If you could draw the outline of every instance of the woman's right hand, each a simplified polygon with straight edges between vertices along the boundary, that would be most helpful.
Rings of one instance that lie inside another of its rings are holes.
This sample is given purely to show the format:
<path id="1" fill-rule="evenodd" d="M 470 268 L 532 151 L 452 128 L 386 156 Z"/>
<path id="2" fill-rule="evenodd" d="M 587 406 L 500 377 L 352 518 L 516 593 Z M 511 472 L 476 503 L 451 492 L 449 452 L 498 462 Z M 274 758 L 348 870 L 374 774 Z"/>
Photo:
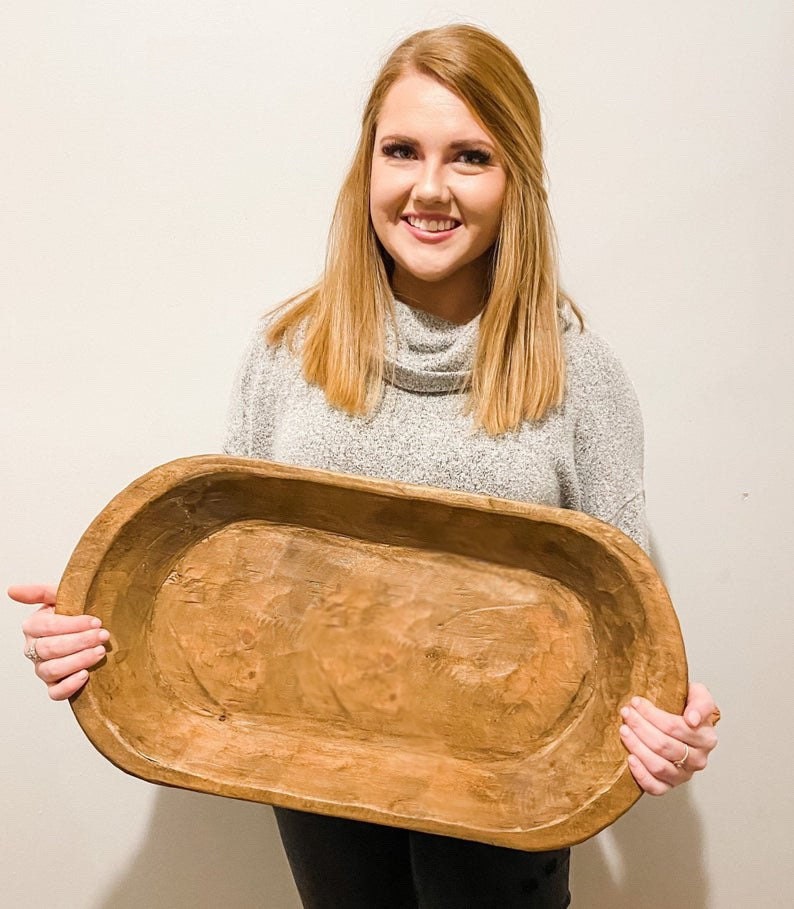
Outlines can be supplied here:
<path id="1" fill-rule="evenodd" d="M 33 644 L 40 661 L 34 663 L 36 675 L 47 685 L 50 698 L 54 700 L 65 700 L 80 689 L 88 679 L 88 669 L 100 661 L 106 653 L 104 644 L 109 638 L 109 632 L 101 626 L 101 619 L 90 615 L 67 616 L 55 614 L 56 588 L 48 585 L 20 585 L 7 588 L 8 597 L 18 602 L 31 605 L 41 604 L 40 608 L 23 622 L 22 628 L 25 638 L 25 651 L 29 652 Z"/>

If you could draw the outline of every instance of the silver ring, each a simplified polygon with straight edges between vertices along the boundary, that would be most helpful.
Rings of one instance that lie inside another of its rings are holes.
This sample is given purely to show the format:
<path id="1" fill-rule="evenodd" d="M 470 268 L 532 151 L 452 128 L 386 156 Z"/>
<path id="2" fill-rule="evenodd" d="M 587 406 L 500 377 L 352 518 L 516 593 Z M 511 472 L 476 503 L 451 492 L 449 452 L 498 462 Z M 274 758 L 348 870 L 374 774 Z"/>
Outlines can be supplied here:
<path id="1" fill-rule="evenodd" d="M 33 662 L 38 663 L 42 661 L 42 659 L 37 651 L 36 645 L 38 639 L 34 638 L 29 646 L 24 650 L 24 656 Z"/>
<path id="2" fill-rule="evenodd" d="M 683 756 L 680 760 L 673 762 L 673 766 L 677 768 L 682 770 L 686 769 L 685 764 L 689 756 L 690 750 L 688 744 L 684 743 L 685 747 L 685 752 Z"/>

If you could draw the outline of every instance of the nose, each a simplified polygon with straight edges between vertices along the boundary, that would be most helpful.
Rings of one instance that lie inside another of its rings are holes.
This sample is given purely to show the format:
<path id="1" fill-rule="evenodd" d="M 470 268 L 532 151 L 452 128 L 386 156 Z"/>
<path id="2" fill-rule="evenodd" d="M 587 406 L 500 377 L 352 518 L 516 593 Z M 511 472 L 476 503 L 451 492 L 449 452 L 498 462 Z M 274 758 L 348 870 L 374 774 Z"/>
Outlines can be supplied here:
<path id="1" fill-rule="evenodd" d="M 446 179 L 444 168 L 441 163 L 426 159 L 417 178 L 414 190 L 414 198 L 416 202 L 437 203 L 446 203 L 450 201 L 451 195 Z"/>

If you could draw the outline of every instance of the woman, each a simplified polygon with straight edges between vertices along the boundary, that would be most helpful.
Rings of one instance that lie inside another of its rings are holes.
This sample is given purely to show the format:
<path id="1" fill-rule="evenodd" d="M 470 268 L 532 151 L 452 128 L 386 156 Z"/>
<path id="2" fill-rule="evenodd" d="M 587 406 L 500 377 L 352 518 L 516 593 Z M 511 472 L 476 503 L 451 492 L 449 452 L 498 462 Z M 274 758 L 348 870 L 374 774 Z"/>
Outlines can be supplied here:
<path id="1" fill-rule="evenodd" d="M 642 427 L 634 394 L 620 366 L 605 345 L 584 329 L 581 314 L 558 287 L 552 229 L 544 186 L 539 109 L 534 90 L 517 58 L 496 38 L 471 26 L 455 25 L 414 34 L 393 52 L 377 78 L 365 110 L 360 141 L 337 203 L 322 281 L 264 317 L 248 347 L 233 395 L 225 452 L 574 508 L 612 523 L 647 548 L 642 481 Z M 276 808 L 280 831 L 302 897 L 307 907 L 561 907 L 569 904 L 567 851 L 530 853 Z M 646 792 L 660 795 L 703 769 L 716 740 L 712 724 L 713 701 L 704 686 L 692 685 L 683 717 L 664 712 L 638 698 L 615 721 L 635 780 Z M 27 654 L 55 700 L 68 697 L 83 685 L 92 666 L 101 659 L 108 634 L 94 618 L 55 616 L 53 588 L 28 587 L 9 592 L 21 602 L 45 604 L 24 625 Z"/>

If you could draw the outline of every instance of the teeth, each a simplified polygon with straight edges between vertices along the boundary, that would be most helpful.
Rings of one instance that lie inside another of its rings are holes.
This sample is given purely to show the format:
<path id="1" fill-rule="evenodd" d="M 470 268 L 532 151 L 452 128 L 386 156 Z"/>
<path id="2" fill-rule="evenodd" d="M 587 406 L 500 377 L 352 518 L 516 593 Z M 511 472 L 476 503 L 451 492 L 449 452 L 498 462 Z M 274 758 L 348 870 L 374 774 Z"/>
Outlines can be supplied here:
<path id="1" fill-rule="evenodd" d="M 435 232 L 445 230 L 450 230 L 455 226 L 456 222 L 452 220 L 430 220 L 420 219 L 410 216 L 407 219 L 411 225 L 419 229 L 431 232 Z"/>

